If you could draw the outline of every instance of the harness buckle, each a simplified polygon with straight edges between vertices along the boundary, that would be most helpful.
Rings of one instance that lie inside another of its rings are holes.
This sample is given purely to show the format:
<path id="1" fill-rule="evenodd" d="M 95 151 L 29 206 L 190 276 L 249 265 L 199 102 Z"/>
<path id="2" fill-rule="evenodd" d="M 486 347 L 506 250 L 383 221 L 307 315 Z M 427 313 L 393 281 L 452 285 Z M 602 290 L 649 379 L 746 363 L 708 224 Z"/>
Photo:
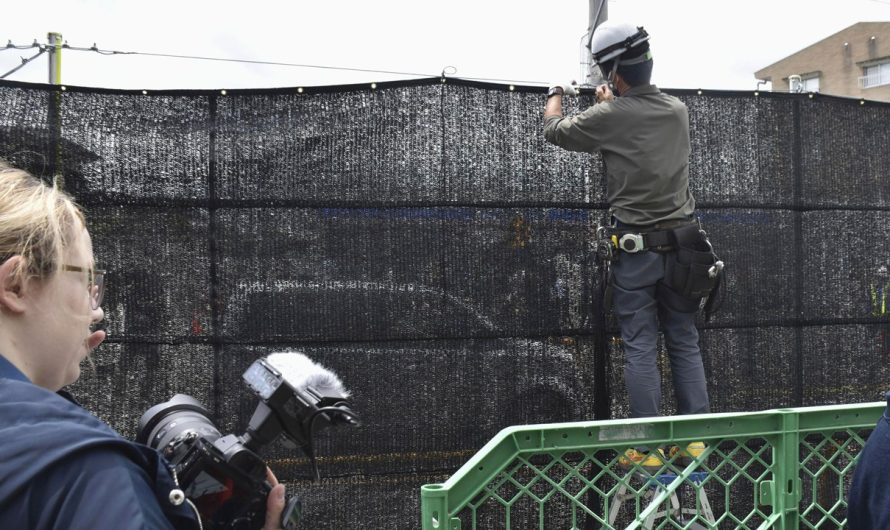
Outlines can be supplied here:
<path id="1" fill-rule="evenodd" d="M 627 233 L 621 236 L 618 243 L 618 247 L 628 253 L 635 253 L 644 250 L 644 243 L 642 234 Z"/>

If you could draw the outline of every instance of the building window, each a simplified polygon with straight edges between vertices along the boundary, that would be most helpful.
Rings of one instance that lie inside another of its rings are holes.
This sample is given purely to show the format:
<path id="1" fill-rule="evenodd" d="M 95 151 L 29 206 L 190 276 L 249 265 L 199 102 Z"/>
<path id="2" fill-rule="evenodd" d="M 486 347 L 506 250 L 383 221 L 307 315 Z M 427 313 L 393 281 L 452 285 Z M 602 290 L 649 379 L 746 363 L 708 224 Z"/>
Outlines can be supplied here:
<path id="1" fill-rule="evenodd" d="M 807 75 L 793 75 L 789 76 L 789 88 L 790 92 L 802 93 L 803 92 L 819 92 L 819 83 L 820 79 L 819 74 L 814 74 L 812 73 Z"/>
<path id="2" fill-rule="evenodd" d="M 819 92 L 819 76 L 814 76 L 816 77 L 805 78 L 801 80 L 802 88 L 803 92 Z"/>
<path id="3" fill-rule="evenodd" d="M 878 64 L 864 67 L 864 76 L 860 78 L 860 86 L 863 88 L 869 88 L 877 86 L 890 84 L 890 62 Z"/>

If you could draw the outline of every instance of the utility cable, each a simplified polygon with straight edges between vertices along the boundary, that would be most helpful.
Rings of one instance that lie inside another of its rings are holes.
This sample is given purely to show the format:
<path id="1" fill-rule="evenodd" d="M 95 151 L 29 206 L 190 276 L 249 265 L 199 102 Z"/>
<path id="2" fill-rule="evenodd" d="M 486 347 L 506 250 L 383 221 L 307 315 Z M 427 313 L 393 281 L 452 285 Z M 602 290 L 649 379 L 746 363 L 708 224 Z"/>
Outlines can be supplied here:
<path id="1" fill-rule="evenodd" d="M 347 67 L 283 62 L 203 56 L 131 51 L 106 50 L 98 48 L 96 44 L 90 47 L 76 47 L 66 44 L 61 47 L 67 50 L 92 52 L 104 55 L 137 55 L 166 58 L 223 62 L 304 68 L 372 73 L 421 77 L 437 77 L 437 74 Z M 471 80 L 510 83 L 547 85 L 547 82 L 474 77 L 467 77 L 461 79 Z M 36 42 L 29 46 L 15 46 L 10 41 L 4 49 L 23 49 L 40 46 Z M 446 72 L 455 74 L 457 70 L 453 67 L 446 67 L 441 74 L 443 78 Z"/>
<path id="2" fill-rule="evenodd" d="M 0 49 L 2 51 L 11 49 L 22 50 L 34 48 L 43 48 L 44 46 L 36 43 L 32 45 L 14 45 L 10 43 Z"/>
<path id="3" fill-rule="evenodd" d="M 308 68 L 376 73 L 429 77 L 433 74 L 382 70 L 317 65 L 293 63 L 268 61 L 211 57 L 156 53 L 138 52 L 129 52 L 130 54 L 148 56 L 209 61 L 230 62 L 276 66 L 282 66 Z"/>
<path id="4" fill-rule="evenodd" d="M 39 52 L 33 56 L 27 59 L 22 58 L 22 63 L 11 70 L 2 75 L 0 75 L 0 79 L 3 79 L 22 68 L 35 59 L 47 51 L 45 48 L 41 48 Z"/>

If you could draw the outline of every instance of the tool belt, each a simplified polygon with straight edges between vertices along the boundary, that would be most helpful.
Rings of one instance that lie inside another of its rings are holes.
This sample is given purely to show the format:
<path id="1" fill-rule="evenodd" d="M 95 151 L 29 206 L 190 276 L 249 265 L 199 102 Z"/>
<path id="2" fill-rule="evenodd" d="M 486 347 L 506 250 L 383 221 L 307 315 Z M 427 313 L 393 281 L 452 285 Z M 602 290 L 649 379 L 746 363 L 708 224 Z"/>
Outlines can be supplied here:
<path id="1" fill-rule="evenodd" d="M 673 250 L 677 247 L 676 231 L 680 230 L 685 227 L 692 227 L 699 228 L 696 220 L 682 220 L 680 221 L 669 221 L 646 227 L 635 227 L 631 226 L 613 227 L 608 229 L 611 242 L 614 248 L 630 253 L 634 253 L 649 250 L 661 252 L 667 252 Z"/>
<path id="2" fill-rule="evenodd" d="M 650 227 L 601 227 L 598 233 L 598 248 L 600 256 L 607 261 L 620 259 L 621 251 L 632 254 L 643 251 L 652 251 L 666 253 L 664 284 L 676 292 L 689 299 L 698 299 L 703 302 L 707 319 L 714 301 L 714 296 L 721 282 L 724 263 L 717 257 L 709 240 L 697 220 L 684 220 L 656 224 Z M 611 300 L 610 292 L 606 298 Z"/>

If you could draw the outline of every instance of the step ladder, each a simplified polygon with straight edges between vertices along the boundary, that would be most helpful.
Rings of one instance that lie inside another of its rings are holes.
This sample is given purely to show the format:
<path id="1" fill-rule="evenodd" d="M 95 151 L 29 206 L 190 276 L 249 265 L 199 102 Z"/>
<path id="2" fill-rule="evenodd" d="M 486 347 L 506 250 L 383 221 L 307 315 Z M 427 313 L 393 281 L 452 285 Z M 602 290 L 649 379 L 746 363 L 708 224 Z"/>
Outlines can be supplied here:
<path id="1" fill-rule="evenodd" d="M 658 519 L 669 517 L 684 524 L 697 515 L 708 522 L 716 524 L 715 518 L 706 494 L 705 489 L 700 485 L 708 478 L 708 473 L 704 471 L 693 472 L 680 486 L 671 493 L 669 498 L 663 502 L 666 508 L 653 511 L 643 523 L 642 527 L 650 530 Z M 613 526 L 619 515 L 622 504 L 626 501 L 635 502 L 636 498 L 642 494 L 642 504 L 646 509 L 656 497 L 678 478 L 677 474 L 668 472 L 652 475 L 642 471 L 633 471 L 627 475 L 621 483 L 613 499 L 609 513 L 608 525 Z M 684 496 L 683 490 L 692 487 L 695 491 L 693 507 L 683 506 L 682 501 Z M 644 484 L 645 492 L 628 491 L 628 483 L 634 478 Z M 689 528 L 695 530 L 704 530 L 708 528 L 695 522 Z"/>

